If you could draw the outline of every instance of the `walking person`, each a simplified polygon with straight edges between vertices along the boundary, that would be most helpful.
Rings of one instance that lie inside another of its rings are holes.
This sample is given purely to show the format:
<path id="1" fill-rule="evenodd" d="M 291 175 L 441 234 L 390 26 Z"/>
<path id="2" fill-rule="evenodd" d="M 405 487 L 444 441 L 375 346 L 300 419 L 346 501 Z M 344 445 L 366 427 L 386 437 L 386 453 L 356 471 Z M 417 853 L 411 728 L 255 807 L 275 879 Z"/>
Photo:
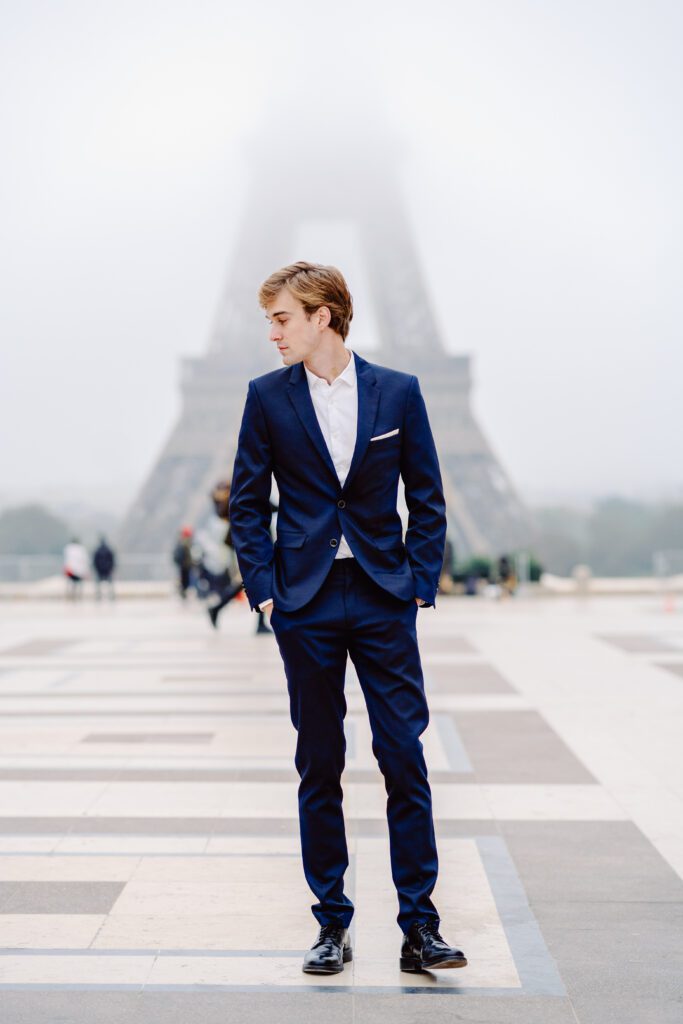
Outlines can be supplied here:
<path id="1" fill-rule="evenodd" d="M 261 287 L 258 299 L 272 325 L 270 335 L 285 366 L 249 382 L 233 475 L 230 513 L 233 540 L 251 609 L 272 608 L 270 621 L 285 665 L 292 722 L 297 730 L 295 764 L 299 774 L 299 814 L 304 874 L 317 900 L 311 909 L 321 929 L 302 967 L 306 973 L 338 973 L 352 957 L 348 929 L 355 908 L 343 889 L 348 859 L 340 781 L 345 762 L 344 683 L 347 655 L 355 666 L 369 714 L 374 752 L 385 780 L 392 875 L 399 899 L 398 923 L 403 935 L 399 967 L 408 972 L 466 966 L 465 954 L 446 943 L 439 933 L 440 916 L 431 899 L 438 868 L 430 789 L 420 736 L 429 722 L 416 631 L 417 606 L 433 607 L 443 560 L 446 520 L 438 459 L 417 378 L 367 362 L 345 346 L 354 307 L 345 281 L 337 268 L 300 262 L 272 274 Z M 269 534 L 271 477 L 275 475 L 280 490 L 276 545 Z M 397 506 L 398 477 L 403 477 L 409 517 L 404 543 Z"/>
<path id="2" fill-rule="evenodd" d="M 193 531 L 191 527 L 185 525 L 181 530 L 173 551 L 173 560 L 177 570 L 178 593 L 184 601 L 187 597 L 187 592 L 192 584 L 192 573 L 194 566 Z"/>
<path id="3" fill-rule="evenodd" d="M 230 482 L 226 481 L 218 484 L 212 493 L 216 516 L 224 522 L 224 544 L 227 549 L 234 551 L 229 516 Z M 243 588 L 242 580 L 234 584 L 227 568 L 222 586 L 218 589 L 219 599 L 207 609 L 212 626 L 218 629 L 218 617 L 223 608 L 236 598 Z M 266 615 L 264 611 L 259 609 L 257 625 L 255 631 L 257 635 L 272 635 L 272 631 L 266 621 Z M 277 511 L 277 507 L 271 501 L 271 514 Z"/>
<path id="4" fill-rule="evenodd" d="M 92 556 L 92 564 L 95 576 L 95 592 L 96 600 L 100 600 L 102 595 L 102 588 L 106 584 L 110 601 L 115 598 L 113 579 L 116 564 L 116 560 L 114 552 L 107 542 L 105 537 L 101 535 L 99 544 Z"/>
<path id="5" fill-rule="evenodd" d="M 214 512 L 199 538 L 203 548 L 203 563 L 210 586 L 210 591 L 217 595 L 218 600 L 206 609 L 212 626 L 217 630 L 219 613 L 242 591 L 242 581 L 234 582 L 230 570 L 232 544 L 230 534 L 228 505 L 230 490 L 230 482 L 222 481 L 216 485 L 211 493 L 211 498 L 214 505 Z"/>

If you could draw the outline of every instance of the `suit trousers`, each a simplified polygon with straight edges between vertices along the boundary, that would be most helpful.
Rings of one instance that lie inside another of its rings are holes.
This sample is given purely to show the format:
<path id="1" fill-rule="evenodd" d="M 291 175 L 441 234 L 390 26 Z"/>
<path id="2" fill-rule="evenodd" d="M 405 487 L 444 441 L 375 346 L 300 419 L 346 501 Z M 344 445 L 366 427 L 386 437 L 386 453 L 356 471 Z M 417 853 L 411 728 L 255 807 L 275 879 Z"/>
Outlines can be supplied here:
<path id="1" fill-rule="evenodd" d="M 398 599 L 376 584 L 353 559 L 337 559 L 314 599 L 295 612 L 272 611 L 271 622 L 284 663 L 289 692 L 291 720 L 297 732 L 295 763 L 300 779 L 298 795 L 302 853 L 305 877 L 318 902 L 311 908 L 320 925 L 340 921 L 348 927 L 355 908 L 344 891 L 344 875 L 349 863 L 343 814 L 341 778 L 345 762 L 344 720 L 346 712 L 344 689 L 347 655 L 352 659 L 365 699 L 373 738 L 373 751 L 385 780 L 392 874 L 399 902 L 398 923 L 404 933 L 415 920 L 440 920 L 430 897 L 437 879 L 438 863 L 432 813 L 431 794 L 421 739 L 429 719 L 416 634 L 417 603 Z"/>

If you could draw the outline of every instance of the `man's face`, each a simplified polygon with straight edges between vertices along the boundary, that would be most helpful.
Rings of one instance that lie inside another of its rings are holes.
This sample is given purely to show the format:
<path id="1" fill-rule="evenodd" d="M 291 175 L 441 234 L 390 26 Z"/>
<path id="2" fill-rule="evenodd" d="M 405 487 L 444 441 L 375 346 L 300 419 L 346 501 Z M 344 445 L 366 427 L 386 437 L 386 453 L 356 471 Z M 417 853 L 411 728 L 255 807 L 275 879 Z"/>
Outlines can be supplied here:
<path id="1" fill-rule="evenodd" d="M 309 358 L 317 349 L 322 339 L 324 328 L 329 319 L 329 311 L 323 307 L 308 317 L 301 302 L 293 296 L 287 288 L 283 288 L 266 308 L 266 316 L 271 324 L 269 340 L 276 344 L 285 366 L 293 365 Z"/>

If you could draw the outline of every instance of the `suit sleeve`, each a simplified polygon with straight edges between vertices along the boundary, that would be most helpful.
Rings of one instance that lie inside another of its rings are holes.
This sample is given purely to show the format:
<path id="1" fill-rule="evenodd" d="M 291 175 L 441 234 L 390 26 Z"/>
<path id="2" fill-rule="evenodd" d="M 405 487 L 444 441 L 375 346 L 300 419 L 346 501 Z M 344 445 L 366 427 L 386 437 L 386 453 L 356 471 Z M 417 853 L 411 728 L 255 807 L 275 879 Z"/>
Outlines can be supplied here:
<path id="1" fill-rule="evenodd" d="M 417 378 L 412 376 L 407 399 L 401 450 L 401 474 L 405 487 L 405 496 L 409 514 L 405 543 L 409 562 L 415 579 L 415 594 L 434 606 L 442 567 L 446 536 L 446 511 L 438 458 L 424 402 Z"/>
<path id="2" fill-rule="evenodd" d="M 240 431 L 232 478 L 229 509 L 232 538 L 245 588 L 252 610 L 272 595 L 273 584 L 272 579 L 274 549 L 270 530 L 271 520 L 272 453 L 266 422 L 253 380 L 249 385 Z"/>

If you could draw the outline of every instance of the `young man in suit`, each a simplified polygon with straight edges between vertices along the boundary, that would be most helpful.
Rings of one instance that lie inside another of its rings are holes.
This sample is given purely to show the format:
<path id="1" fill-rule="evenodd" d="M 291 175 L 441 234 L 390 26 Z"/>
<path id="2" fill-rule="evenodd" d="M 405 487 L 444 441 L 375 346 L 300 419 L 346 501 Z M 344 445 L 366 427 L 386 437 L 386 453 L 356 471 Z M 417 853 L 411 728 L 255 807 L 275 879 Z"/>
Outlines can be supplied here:
<path id="1" fill-rule="evenodd" d="M 352 299 L 342 274 L 334 267 L 298 262 L 272 274 L 261 287 L 258 298 L 271 324 L 270 341 L 276 344 L 285 367 L 250 381 L 232 479 L 230 506 L 233 539 L 251 608 L 272 608 L 270 619 L 283 660 L 288 683 L 291 717 L 298 734 L 295 761 L 300 778 L 299 811 L 304 873 L 318 901 L 312 908 L 321 930 L 302 967 L 306 973 L 338 973 L 352 957 L 348 929 L 354 908 L 342 885 L 348 862 L 340 781 L 344 765 L 344 683 L 347 654 L 353 661 L 367 705 L 375 752 L 386 786 L 392 875 L 399 901 L 398 923 L 403 933 L 399 967 L 406 972 L 465 966 L 465 956 L 439 936 L 439 915 L 430 898 L 438 873 L 430 790 L 420 737 L 429 722 L 416 634 L 417 606 L 433 606 L 443 559 L 446 519 L 438 460 L 417 377 L 368 363 L 344 346 L 353 312 Z M 272 475 L 280 490 L 277 538 L 273 547 L 269 530 Z M 397 502 L 399 476 L 403 478 L 409 517 L 404 544 Z"/>

